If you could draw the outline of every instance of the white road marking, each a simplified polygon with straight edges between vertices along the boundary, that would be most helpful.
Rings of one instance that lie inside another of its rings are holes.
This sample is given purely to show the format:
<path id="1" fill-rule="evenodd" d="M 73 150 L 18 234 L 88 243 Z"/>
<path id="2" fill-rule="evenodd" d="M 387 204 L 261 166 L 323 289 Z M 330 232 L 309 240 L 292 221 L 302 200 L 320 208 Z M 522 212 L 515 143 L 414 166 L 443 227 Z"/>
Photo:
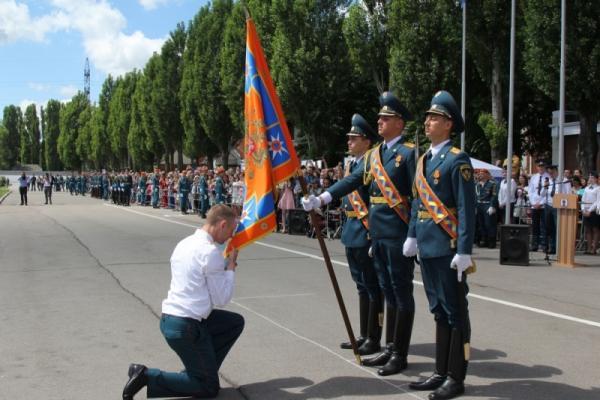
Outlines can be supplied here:
<path id="1" fill-rule="evenodd" d="M 397 385 L 380 376 L 374 371 L 361 366 L 357 364 L 355 359 L 347 359 L 325 346 L 313 340 L 299 334 L 264 315 L 250 308 L 235 301 L 231 301 L 231 303 L 247 311 L 252 313 L 270 323 L 276 326 L 282 330 L 323 350 L 338 358 L 360 370 L 369 374 L 383 382 L 417 399 L 424 399 L 414 393 L 403 388 L 403 387 L 408 385 Z"/>
<path id="2" fill-rule="evenodd" d="M 533 307 L 481 295 L 470 292 L 468 295 L 470 298 L 474 298 L 485 301 L 539 314 L 555 318 L 590 326 L 600 328 L 600 322 L 593 321 L 553 312 Z M 320 261 L 324 261 L 323 257 L 312 254 L 290 249 L 258 241 L 254 243 L 269 248 L 277 249 L 281 251 L 303 256 Z M 102 204 L 111 207 L 167 222 L 189 227 L 194 228 L 198 228 L 199 226 L 163 218 L 155 216 L 127 208 L 120 207 L 109 204 Z M 349 266 L 344 262 L 331 259 L 332 263 L 343 266 Z M 413 280 L 414 284 L 423 285 L 421 281 Z"/>

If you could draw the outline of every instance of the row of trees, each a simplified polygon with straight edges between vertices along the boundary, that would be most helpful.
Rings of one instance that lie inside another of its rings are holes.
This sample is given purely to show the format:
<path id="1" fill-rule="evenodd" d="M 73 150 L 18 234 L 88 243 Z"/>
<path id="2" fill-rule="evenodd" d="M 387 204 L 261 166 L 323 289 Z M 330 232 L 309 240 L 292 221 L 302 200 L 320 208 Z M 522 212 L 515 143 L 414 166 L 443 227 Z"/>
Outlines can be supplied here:
<path id="1" fill-rule="evenodd" d="M 81 92 L 64 105 L 51 99 L 42 114 L 43 139 L 41 152 L 35 106 L 28 107 L 24 115 L 14 106 L 5 107 L 0 135 L 0 165 L 41 161 L 46 168 L 147 168 L 163 159 L 168 166 L 182 165 L 182 154 L 192 157 L 225 155 L 243 135 L 245 15 L 241 1 L 215 0 L 201 9 L 188 24 L 178 23 L 159 53 L 155 53 L 143 68 L 115 78 L 109 75 L 102 87 L 97 103 L 91 104 Z M 336 158 L 343 155 L 345 136 L 352 113 L 359 111 L 375 124 L 378 93 L 393 88 L 417 118 L 408 127 L 409 136 L 422 133 L 423 115 L 434 92 L 446 88 L 460 100 L 462 10 L 457 0 L 434 0 L 245 0 L 259 31 L 278 92 L 302 156 Z M 510 3 L 504 0 L 468 0 L 466 147 L 473 155 L 490 161 L 505 156 L 509 57 Z M 518 2 L 515 125 L 515 152 L 546 156 L 551 152 L 548 125 L 558 102 L 560 15 L 559 0 L 523 0 Z M 591 0 L 568 3 L 568 51 L 567 107 L 578 112 L 582 121 L 579 155 L 586 171 L 595 165 L 598 151 L 595 129 L 598 120 L 600 75 L 599 10 Z"/>

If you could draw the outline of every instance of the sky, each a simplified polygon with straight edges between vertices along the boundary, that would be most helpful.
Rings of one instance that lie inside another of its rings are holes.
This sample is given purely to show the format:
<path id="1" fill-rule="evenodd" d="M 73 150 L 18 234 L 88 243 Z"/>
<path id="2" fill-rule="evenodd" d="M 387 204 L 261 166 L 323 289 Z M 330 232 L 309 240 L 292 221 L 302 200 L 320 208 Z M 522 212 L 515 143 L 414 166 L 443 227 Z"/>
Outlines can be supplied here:
<path id="1" fill-rule="evenodd" d="M 97 103 L 102 84 L 108 75 L 118 76 L 137 68 L 142 68 L 154 51 L 158 51 L 178 22 L 188 23 L 209 0 L 0 0 L 0 115 L 5 106 L 12 104 L 24 108 L 29 104 L 45 105 L 49 99 L 67 101 L 84 87 L 84 69 L 87 56 L 90 67 L 90 99 Z"/>

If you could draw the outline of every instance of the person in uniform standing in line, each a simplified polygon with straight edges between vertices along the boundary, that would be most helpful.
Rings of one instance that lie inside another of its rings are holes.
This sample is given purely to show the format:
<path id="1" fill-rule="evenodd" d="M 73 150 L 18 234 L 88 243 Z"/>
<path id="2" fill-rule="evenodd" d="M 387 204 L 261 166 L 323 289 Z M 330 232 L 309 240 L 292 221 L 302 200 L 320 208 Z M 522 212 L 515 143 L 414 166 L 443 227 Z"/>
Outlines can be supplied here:
<path id="1" fill-rule="evenodd" d="M 477 194 L 477 224 L 480 230 L 480 240 L 479 247 L 496 248 L 497 220 L 496 211 L 498 207 L 497 185 L 488 170 L 483 170 L 481 178 L 475 189 Z"/>
<path id="2" fill-rule="evenodd" d="M 553 204 L 553 199 L 556 193 L 569 194 L 571 191 L 571 186 L 570 181 L 557 182 L 558 176 L 558 170 L 556 165 L 551 165 L 546 169 L 550 175 L 550 177 L 544 185 L 540 195 L 543 199 L 546 225 L 547 243 L 547 247 L 546 251 L 550 254 L 556 254 L 556 242 L 557 212 Z"/>
<path id="3" fill-rule="evenodd" d="M 171 256 L 171 283 L 167 297 L 162 303 L 162 314 L 160 320 L 160 330 L 168 344 L 177 354 L 183 363 L 184 369 L 180 372 L 168 372 L 138 364 L 131 364 L 128 371 L 129 379 L 124 388 L 122 396 L 123 400 L 131 400 L 137 392 L 147 385 L 147 398 L 195 396 L 197 398 L 209 398 L 216 397 L 220 389 L 218 372 L 224 359 L 243 331 L 244 318 L 236 313 L 214 308 L 228 304 L 233 296 L 238 253 L 235 249 L 226 260 L 223 256 L 222 246 L 232 237 L 238 222 L 238 217 L 232 209 L 224 205 L 217 205 L 209 211 L 205 225 L 178 243 Z"/>
<path id="4" fill-rule="evenodd" d="M 180 209 L 182 214 L 187 214 L 188 204 L 189 200 L 188 195 L 190 191 L 191 187 L 191 183 L 189 179 L 191 178 L 191 173 L 188 178 L 188 173 L 185 171 L 183 171 L 180 176 L 178 189 L 180 197 Z"/>
<path id="5" fill-rule="evenodd" d="M 377 374 L 384 376 L 399 373 L 408 367 L 407 358 L 414 318 L 415 308 L 413 293 L 414 258 L 405 257 L 402 253 L 402 246 L 408 231 L 410 216 L 411 190 L 414 177 L 415 163 L 414 144 L 407 142 L 403 132 L 406 121 L 412 120 L 412 115 L 392 92 L 384 92 L 380 97 L 380 109 L 378 123 L 378 133 L 385 141 L 366 154 L 364 171 L 357 170 L 334 185 L 318 197 L 311 196 L 301 199 L 305 210 L 315 209 L 327 204 L 334 198 L 338 199 L 367 184 L 369 188 L 369 226 L 372 243 L 371 249 L 379 284 L 384 293 L 386 305 L 386 349 L 376 356 L 363 360 L 363 366 L 381 366 Z"/>
<path id="6" fill-rule="evenodd" d="M 25 172 L 23 171 L 20 177 L 17 179 L 19 183 L 19 189 L 21 204 L 20 203 L 21 207 L 23 205 L 27 206 L 28 201 L 27 194 L 30 178 L 27 177 Z"/>
<path id="7" fill-rule="evenodd" d="M 215 204 L 225 204 L 225 187 L 222 175 L 223 175 L 225 171 L 223 167 L 219 166 L 216 170 L 215 187 Z"/>
<path id="8" fill-rule="evenodd" d="M 382 331 L 380 321 L 383 322 L 383 310 L 382 293 L 379 287 L 372 257 L 368 256 L 371 243 L 369 235 L 368 218 L 369 193 L 368 186 L 364 185 L 342 199 L 342 207 L 346 215 L 346 221 L 342 227 L 341 241 L 344 246 L 351 276 L 357 287 L 359 302 L 359 322 L 360 336 L 356 339 L 359 355 L 369 355 L 380 351 L 380 343 Z M 345 176 L 349 175 L 356 171 L 364 171 L 364 155 L 378 140 L 376 132 L 360 114 L 353 114 L 350 132 L 346 135 L 348 139 L 348 150 L 354 159 L 347 165 Z M 342 349 L 352 349 L 351 342 L 345 342 L 340 345 Z"/>
<path id="9" fill-rule="evenodd" d="M 207 171 L 208 169 L 206 165 L 201 165 L 201 172 L 199 182 L 200 208 L 200 216 L 205 219 L 209 208 L 209 192 L 207 180 Z"/>
<path id="10" fill-rule="evenodd" d="M 425 132 L 431 143 L 430 148 L 418 161 L 414 187 L 415 192 L 409 234 L 403 246 L 403 253 L 407 258 L 419 254 L 423 282 L 430 309 L 436 321 L 436 357 L 434 374 L 425 380 L 411 383 L 409 387 L 415 390 L 433 390 L 428 399 L 433 400 L 451 399 L 464 393 L 464 383 L 469 355 L 470 325 L 466 298 L 468 290 L 465 271 L 474 264 L 471 258 L 475 227 L 475 207 L 476 201 L 472 166 L 468 155 L 451 145 L 451 133 L 461 133 L 465 127 L 462 117 L 452 96 L 447 91 L 440 91 L 433 98 L 425 120 Z"/>
<path id="11" fill-rule="evenodd" d="M 160 184 L 159 180 L 160 174 L 160 169 L 157 167 L 155 167 L 151 182 L 152 182 L 152 198 L 151 203 L 153 208 L 159 208 L 159 198 Z"/>

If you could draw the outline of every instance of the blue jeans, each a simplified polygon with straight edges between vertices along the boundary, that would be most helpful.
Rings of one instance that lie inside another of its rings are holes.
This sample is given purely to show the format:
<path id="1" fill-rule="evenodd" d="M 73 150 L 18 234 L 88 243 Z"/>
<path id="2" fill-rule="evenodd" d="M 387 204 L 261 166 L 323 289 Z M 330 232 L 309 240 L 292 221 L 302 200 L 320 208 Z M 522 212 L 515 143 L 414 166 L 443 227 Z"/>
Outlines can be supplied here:
<path id="1" fill-rule="evenodd" d="M 241 315 L 228 311 L 214 309 L 207 319 L 200 321 L 192 319 L 163 314 L 160 321 L 160 329 L 168 344 L 178 355 L 184 366 L 184 370 L 180 372 L 167 372 L 156 369 L 148 369 L 147 373 L 148 379 L 147 398 L 166 397 L 178 397 L 193 396 L 197 398 L 209 398 L 216 397 L 219 391 L 219 382 L 218 371 L 225 357 L 242 332 L 244 325 L 244 320 Z"/>

